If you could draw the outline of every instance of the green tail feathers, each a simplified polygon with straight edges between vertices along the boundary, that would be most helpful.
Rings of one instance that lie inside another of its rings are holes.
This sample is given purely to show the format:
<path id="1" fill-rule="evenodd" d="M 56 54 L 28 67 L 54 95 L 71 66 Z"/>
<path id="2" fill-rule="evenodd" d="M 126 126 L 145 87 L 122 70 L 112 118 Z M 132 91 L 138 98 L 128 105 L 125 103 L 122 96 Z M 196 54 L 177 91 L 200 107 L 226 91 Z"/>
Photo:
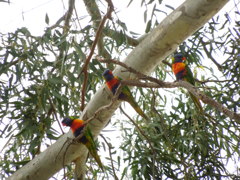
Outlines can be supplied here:
<path id="1" fill-rule="evenodd" d="M 190 92 L 189 93 L 189 94 L 194 104 L 198 110 L 198 111 L 202 113 L 204 112 L 203 109 L 203 108 L 198 98 L 195 96 Z M 185 76 L 183 80 L 187 81 L 188 82 L 194 86 L 195 86 L 195 81 L 193 77 L 193 75 L 189 67 L 187 66 L 186 65 L 187 73 L 186 78 Z"/>
<path id="2" fill-rule="evenodd" d="M 85 131 L 85 135 L 87 140 L 85 144 L 86 147 L 88 148 L 89 152 L 98 164 L 100 168 L 104 171 L 102 163 L 100 158 L 97 152 L 97 148 L 96 144 L 94 140 L 91 132 L 90 129 L 88 129 Z"/>
<path id="3" fill-rule="evenodd" d="M 128 86 L 123 86 L 122 89 L 122 93 L 123 95 L 120 94 L 119 96 L 119 100 L 120 99 L 129 103 L 139 115 L 145 119 L 149 122 L 149 119 L 138 105 L 133 96 Z M 120 80 L 122 79 L 118 77 L 119 81 Z"/>
<path id="4" fill-rule="evenodd" d="M 131 93 L 130 89 L 126 86 L 124 86 L 122 90 L 122 92 L 124 95 L 121 99 L 128 102 L 134 109 L 139 115 L 148 121 L 149 121 L 149 119 L 138 105 L 136 101 L 134 99 L 133 95 Z"/>
<path id="5" fill-rule="evenodd" d="M 199 100 L 199 99 L 196 98 L 198 97 L 194 96 L 190 91 L 189 94 L 192 100 L 196 107 L 199 111 L 200 112 L 202 113 L 203 111 L 202 105 L 201 104 Z"/>
<path id="6" fill-rule="evenodd" d="M 149 120 L 149 119 L 138 105 L 135 101 L 134 99 L 129 99 L 131 100 L 127 100 L 127 101 L 134 109 L 140 116 L 147 120 Z"/>
<path id="7" fill-rule="evenodd" d="M 103 170 L 103 166 L 99 156 L 96 149 L 92 146 L 92 143 L 88 142 L 85 144 L 89 151 L 89 152 L 91 155 L 95 160 L 98 164 L 101 169 Z"/>

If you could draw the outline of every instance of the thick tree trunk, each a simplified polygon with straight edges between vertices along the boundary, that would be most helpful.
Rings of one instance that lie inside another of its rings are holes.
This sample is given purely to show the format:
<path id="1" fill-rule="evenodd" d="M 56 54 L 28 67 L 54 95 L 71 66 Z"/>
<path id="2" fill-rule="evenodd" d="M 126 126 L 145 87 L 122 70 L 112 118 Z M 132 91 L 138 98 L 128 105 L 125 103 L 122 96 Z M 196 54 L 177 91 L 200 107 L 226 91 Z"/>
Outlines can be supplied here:
<path id="1" fill-rule="evenodd" d="M 184 3 L 172 13 L 141 42 L 129 55 L 125 60 L 125 62 L 128 66 L 132 67 L 138 71 L 148 74 L 152 72 L 159 62 L 175 50 L 180 43 L 202 26 L 226 4 L 229 0 L 188 0 Z M 82 145 L 72 145 L 68 147 L 65 143 L 68 137 L 72 137 L 72 133 L 70 132 L 58 139 L 58 141 L 36 157 L 30 162 L 13 174 L 9 179 L 16 180 L 30 180 L 47 179 L 54 175 L 57 172 L 62 169 L 64 164 L 68 164 L 77 159 L 82 157 L 86 158 L 87 149 Z M 82 115 L 82 119 L 86 120 L 90 117 L 101 107 L 110 103 L 111 101 L 111 97 L 109 91 L 105 90 L 104 85 L 103 85 L 94 96 L 85 109 Z M 97 136 L 108 122 L 114 112 L 119 107 L 119 102 L 115 102 L 112 107 L 102 113 L 90 123 L 90 127 L 94 135 Z M 118 66 L 113 73 L 124 78 L 129 77 L 129 74 L 125 72 L 121 72 L 122 68 Z M 63 157 L 65 161 L 63 164 Z"/>

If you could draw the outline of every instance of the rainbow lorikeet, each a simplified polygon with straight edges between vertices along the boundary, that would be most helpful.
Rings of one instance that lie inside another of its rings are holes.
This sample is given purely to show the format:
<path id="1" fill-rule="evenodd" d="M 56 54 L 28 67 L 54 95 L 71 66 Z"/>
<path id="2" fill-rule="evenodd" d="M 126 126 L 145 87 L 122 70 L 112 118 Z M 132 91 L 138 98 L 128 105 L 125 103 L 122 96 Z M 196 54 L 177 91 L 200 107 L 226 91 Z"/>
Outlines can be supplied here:
<path id="1" fill-rule="evenodd" d="M 177 80 L 181 80 L 186 81 L 193 85 L 195 85 L 195 81 L 192 73 L 190 69 L 185 62 L 186 60 L 186 58 L 180 53 L 178 53 L 174 55 L 174 57 L 172 65 L 172 70 L 175 75 Z M 196 107 L 197 107 L 200 112 L 203 112 L 203 109 L 201 104 L 199 100 L 199 99 L 190 92 L 189 91 L 190 96 L 194 103 Z"/>
<path id="2" fill-rule="evenodd" d="M 128 86 L 123 86 L 120 94 L 118 98 L 120 100 L 127 101 L 135 110 L 138 114 L 147 120 L 149 120 L 148 118 L 138 105 L 136 101 L 135 101 L 133 96 Z M 112 71 L 108 69 L 103 72 L 103 76 L 106 82 L 107 87 L 110 89 L 113 94 L 115 94 L 117 89 L 120 84 L 121 79 L 113 75 Z"/>
<path id="3" fill-rule="evenodd" d="M 78 140 L 86 146 L 92 156 L 96 161 L 101 169 L 103 170 L 103 166 L 100 159 L 99 155 L 97 153 L 97 148 L 92 134 L 89 128 L 84 126 L 86 125 L 83 120 L 72 117 L 67 117 L 62 120 L 63 127 L 64 126 L 69 126 L 71 129 L 75 137 L 77 137 L 81 134 L 84 133 L 82 137 Z M 87 129 L 84 130 L 85 127 Z"/>

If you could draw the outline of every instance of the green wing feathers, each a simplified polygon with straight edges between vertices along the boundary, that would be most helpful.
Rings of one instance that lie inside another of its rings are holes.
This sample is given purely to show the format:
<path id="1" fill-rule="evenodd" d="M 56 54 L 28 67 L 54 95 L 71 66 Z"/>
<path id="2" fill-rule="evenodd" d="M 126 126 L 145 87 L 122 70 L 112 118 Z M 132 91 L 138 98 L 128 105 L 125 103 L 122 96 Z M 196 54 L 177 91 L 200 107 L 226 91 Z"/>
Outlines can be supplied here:
<path id="1" fill-rule="evenodd" d="M 86 147 L 88 148 L 89 152 L 98 164 L 101 169 L 103 170 L 103 166 L 100 158 L 97 152 L 97 147 L 92 134 L 90 130 L 91 129 L 86 129 L 85 134 L 87 141 L 85 144 Z"/>
<path id="2" fill-rule="evenodd" d="M 192 72 L 188 66 L 186 65 L 187 74 L 184 79 L 186 81 L 190 83 L 195 86 L 195 80 L 193 76 Z M 203 112 L 203 109 L 201 103 L 197 97 L 195 96 L 190 92 L 189 93 L 189 94 L 193 102 L 197 109 L 201 112 Z"/>
<path id="3" fill-rule="evenodd" d="M 135 101 L 129 100 L 131 101 L 127 101 L 135 110 L 140 116 L 147 120 L 149 120 L 149 119 L 138 105 Z"/>
<path id="4" fill-rule="evenodd" d="M 193 74 L 189 67 L 186 65 L 185 67 L 187 72 L 186 76 L 184 78 L 185 80 L 193 85 L 195 85 L 195 81 L 193 75 Z"/>

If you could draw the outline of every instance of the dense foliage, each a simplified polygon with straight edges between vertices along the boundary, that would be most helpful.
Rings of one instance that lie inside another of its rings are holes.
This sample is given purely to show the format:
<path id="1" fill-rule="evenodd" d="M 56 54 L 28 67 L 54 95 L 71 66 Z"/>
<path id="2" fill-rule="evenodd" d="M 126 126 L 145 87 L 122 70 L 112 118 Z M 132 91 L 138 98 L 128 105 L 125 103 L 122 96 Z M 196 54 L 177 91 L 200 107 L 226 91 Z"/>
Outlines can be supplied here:
<path id="1" fill-rule="evenodd" d="M 104 9 L 100 1 L 98 6 L 86 6 L 99 14 L 90 14 L 93 25 L 86 25 L 81 28 L 72 26 L 69 30 L 62 21 L 58 25 L 46 29 L 42 36 L 34 36 L 26 27 L 20 28 L 13 32 L 1 34 L 0 55 L 0 115 L 1 119 L 0 138 L 8 139 L 2 151 L 0 166 L 2 176 L 7 177 L 32 159 L 56 140 L 63 133 L 60 123 L 62 117 L 74 114 L 81 114 L 81 90 L 83 82 L 83 76 L 79 76 L 85 59 L 89 53 L 101 15 L 99 9 Z M 121 127 L 116 131 L 122 135 L 120 148 L 115 147 L 114 140 L 99 138 L 103 147 L 102 151 L 113 152 L 109 158 L 104 159 L 104 164 L 109 166 L 102 177 L 109 178 L 116 176 L 134 179 L 166 179 L 217 179 L 238 177 L 238 170 L 227 166 L 227 162 L 237 160 L 240 154 L 239 147 L 240 127 L 234 120 L 227 117 L 209 105 L 204 105 L 205 112 L 213 118 L 206 119 L 199 115 L 186 90 L 181 88 L 169 89 L 134 88 L 132 91 L 142 108 L 151 119 L 151 123 L 147 124 L 139 117 L 135 116 L 130 119 L 122 114 L 115 116 L 111 120 L 115 127 Z M 179 46 L 178 50 L 185 55 L 202 92 L 219 102 L 234 112 L 239 112 L 240 108 L 240 78 L 239 74 L 240 70 L 240 16 L 236 6 L 230 11 L 225 13 L 221 12 Z M 138 44 L 137 35 L 129 29 L 114 13 L 114 18 L 106 24 L 100 41 L 100 48 L 94 54 L 102 57 L 120 59 Z M 89 75 L 85 99 L 87 103 L 103 82 L 101 74 L 107 66 L 93 58 L 89 65 Z M 146 23 L 145 33 L 147 33 L 159 23 L 158 16 L 165 13 L 160 1 L 143 1 L 139 5 L 147 7 L 143 16 Z M 166 81 L 175 81 L 169 65 L 172 58 L 168 57 L 152 74 L 153 77 Z M 96 166 L 92 166 L 89 179 L 96 175 Z M 85 20 L 72 18 L 72 24 Z M 69 165 L 67 175 L 71 176 L 72 169 Z M 110 163 L 113 159 L 115 170 L 113 170 Z M 115 150 L 123 152 L 121 157 Z M 114 68 L 114 64 L 107 67 Z M 49 20 L 46 15 L 46 24 Z M 171 8 L 170 4 L 165 7 Z M 151 17 L 147 16 L 151 12 Z"/>

